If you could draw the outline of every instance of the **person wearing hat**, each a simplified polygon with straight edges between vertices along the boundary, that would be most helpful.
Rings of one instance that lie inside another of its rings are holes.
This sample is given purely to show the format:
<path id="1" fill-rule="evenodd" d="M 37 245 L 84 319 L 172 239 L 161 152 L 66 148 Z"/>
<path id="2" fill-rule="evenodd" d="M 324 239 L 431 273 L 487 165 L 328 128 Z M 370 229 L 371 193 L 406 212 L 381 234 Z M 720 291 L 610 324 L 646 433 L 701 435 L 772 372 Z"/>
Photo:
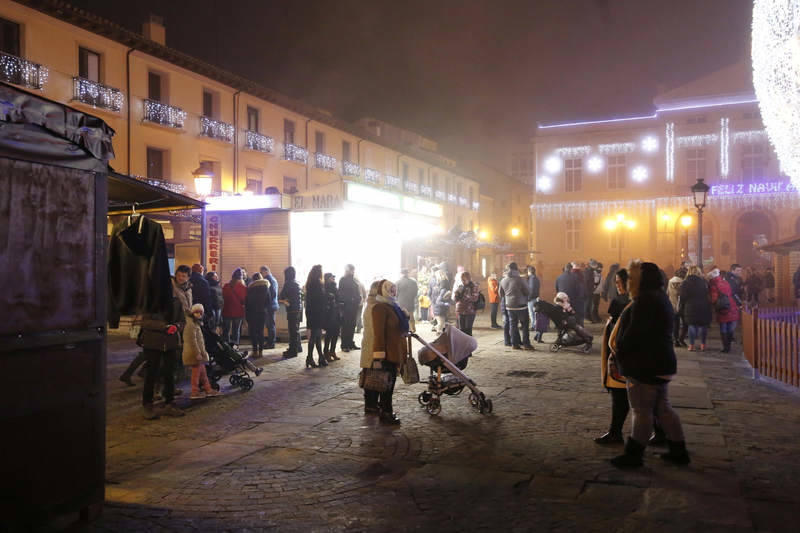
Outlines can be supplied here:
<path id="1" fill-rule="evenodd" d="M 217 396 L 220 393 L 212 388 L 208 379 L 205 365 L 209 360 L 209 356 L 206 350 L 203 334 L 201 328 L 204 316 L 204 306 L 198 303 L 191 306 L 191 315 L 187 320 L 183 332 L 183 349 L 182 358 L 184 366 L 191 368 L 191 400 Z M 205 391 L 201 392 L 200 387 Z"/>

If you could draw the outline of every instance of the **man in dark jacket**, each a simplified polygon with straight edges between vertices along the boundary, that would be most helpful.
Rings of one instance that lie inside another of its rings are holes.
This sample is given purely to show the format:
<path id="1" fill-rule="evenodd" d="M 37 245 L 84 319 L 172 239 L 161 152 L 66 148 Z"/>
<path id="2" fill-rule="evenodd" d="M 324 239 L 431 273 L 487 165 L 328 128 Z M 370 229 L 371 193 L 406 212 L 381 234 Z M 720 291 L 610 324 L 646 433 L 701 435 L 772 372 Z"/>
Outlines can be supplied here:
<path id="1" fill-rule="evenodd" d="M 192 305 L 199 303 L 203 305 L 204 309 L 204 320 L 208 325 L 213 317 L 213 305 L 211 301 L 211 296 L 208 282 L 203 275 L 204 269 L 202 265 L 196 263 L 191 266 L 192 272 L 189 281 L 191 285 L 192 293 Z"/>
<path id="2" fill-rule="evenodd" d="M 561 275 L 560 274 L 556 280 L 555 287 L 555 293 L 563 292 L 569 295 L 571 302 L 576 293 L 574 286 L 574 280 L 571 274 L 574 265 L 570 262 L 565 265 Z"/>
<path id="3" fill-rule="evenodd" d="M 569 296 L 576 314 L 575 318 L 578 324 L 582 326 L 584 325 L 585 314 L 586 310 L 585 308 L 587 297 L 587 293 L 584 280 L 583 271 L 577 266 L 572 270 L 573 282 L 573 287 L 575 292 L 574 297 Z"/>
<path id="4" fill-rule="evenodd" d="M 628 399 L 633 413 L 632 434 L 626 444 L 625 453 L 611 460 L 612 464 L 619 467 L 641 467 L 643 453 L 653 431 L 655 413 L 667 437 L 669 452 L 661 455 L 662 459 L 679 464 L 687 464 L 689 460 L 680 419 L 668 401 L 668 384 L 677 372 L 677 362 L 672 343 L 672 335 L 674 315 L 672 306 L 663 288 L 663 280 L 657 264 L 633 262 L 631 266 L 630 287 L 632 302 L 620 316 L 616 337 L 613 343 L 614 356 L 621 374 L 627 378 Z"/>
<path id="5" fill-rule="evenodd" d="M 741 276 L 742 274 L 742 269 L 741 265 L 735 263 L 731 265 L 730 270 L 725 276 L 725 280 L 729 283 L 737 307 L 741 308 L 742 304 L 745 299 L 744 284 Z"/>
<path id="6" fill-rule="evenodd" d="M 279 288 L 278 283 L 268 266 L 263 266 L 259 268 L 263 279 L 267 280 L 270 284 L 269 292 L 270 294 L 270 301 L 267 307 L 266 322 L 267 336 L 265 340 L 265 349 L 271 349 L 275 347 L 276 333 L 276 323 L 275 319 L 276 313 L 279 307 L 278 300 Z"/>
<path id="7" fill-rule="evenodd" d="M 341 347 L 344 352 L 360 349 L 354 342 L 353 338 L 355 333 L 356 324 L 361 301 L 361 292 L 357 282 L 354 278 L 355 267 L 349 263 L 345 269 L 344 276 L 340 279 L 338 289 L 338 298 L 343 305 L 342 312 L 342 328 Z"/>
<path id="8" fill-rule="evenodd" d="M 534 303 L 537 298 L 539 298 L 540 292 L 540 281 L 536 274 L 536 268 L 528 264 L 527 269 L 528 303 L 528 309 L 531 326 L 535 325 L 535 316 Z M 530 330 L 535 330 L 532 326 Z"/>
<path id="9" fill-rule="evenodd" d="M 289 266 L 284 271 L 285 279 L 283 287 L 279 294 L 279 302 L 284 304 L 286 307 L 289 335 L 289 346 L 287 350 L 283 352 L 283 358 L 289 358 L 296 357 L 298 353 L 302 352 L 302 348 L 299 331 L 299 327 L 302 317 L 302 307 L 300 286 L 296 281 L 296 272 L 293 266 Z"/>

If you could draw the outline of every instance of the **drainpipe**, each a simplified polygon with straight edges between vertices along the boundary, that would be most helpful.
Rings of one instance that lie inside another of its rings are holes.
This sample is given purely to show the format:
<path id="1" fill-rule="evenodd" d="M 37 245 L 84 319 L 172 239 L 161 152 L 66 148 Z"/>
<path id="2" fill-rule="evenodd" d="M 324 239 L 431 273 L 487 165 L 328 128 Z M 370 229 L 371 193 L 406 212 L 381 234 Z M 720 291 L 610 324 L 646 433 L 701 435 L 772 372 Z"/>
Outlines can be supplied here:
<path id="1" fill-rule="evenodd" d="M 310 154 L 309 145 L 309 124 L 313 119 L 309 118 L 306 122 L 305 127 L 305 147 L 307 151 L 307 154 Z M 306 192 L 309 188 L 309 159 L 307 156 L 307 160 L 305 165 L 306 183 Z"/>
<path id="2" fill-rule="evenodd" d="M 127 105 L 127 168 L 126 166 L 127 175 L 131 176 L 131 99 L 130 76 L 130 54 L 137 49 L 131 47 L 126 54 L 126 83 Z"/>
<path id="3" fill-rule="evenodd" d="M 238 191 L 238 152 L 239 148 L 238 141 L 238 113 L 237 98 L 242 91 L 239 90 L 233 94 L 233 114 L 234 136 L 234 144 L 233 163 L 234 167 L 233 174 L 233 191 L 235 195 Z M 221 184 L 221 175 L 220 177 L 220 186 Z"/>

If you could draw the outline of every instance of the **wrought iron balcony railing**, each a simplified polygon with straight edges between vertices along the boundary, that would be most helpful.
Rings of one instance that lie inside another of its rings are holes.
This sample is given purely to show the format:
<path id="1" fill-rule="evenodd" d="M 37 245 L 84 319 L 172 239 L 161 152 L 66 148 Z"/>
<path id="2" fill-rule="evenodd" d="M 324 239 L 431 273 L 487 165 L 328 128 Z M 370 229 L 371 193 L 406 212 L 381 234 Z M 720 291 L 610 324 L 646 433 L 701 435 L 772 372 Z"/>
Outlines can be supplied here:
<path id="1" fill-rule="evenodd" d="M 263 135 L 253 131 L 247 130 L 245 144 L 246 148 L 252 150 L 270 154 L 274 152 L 274 139 L 271 137 Z"/>
<path id="2" fill-rule="evenodd" d="M 467 198 L 463 197 L 458 197 L 458 202 L 459 206 L 464 207 L 468 207 L 468 202 Z"/>
<path id="3" fill-rule="evenodd" d="M 480 207 L 480 203 L 477 201 L 473 201 L 472 204 L 472 210 L 477 211 L 479 211 Z"/>
<path id="4" fill-rule="evenodd" d="M 356 164 L 349 161 L 343 161 L 342 164 L 343 172 L 343 176 L 352 177 L 359 177 L 361 169 L 359 165 Z"/>
<path id="5" fill-rule="evenodd" d="M 206 116 L 200 116 L 200 122 L 201 126 L 200 135 L 205 137 L 229 143 L 233 143 L 234 130 L 234 126 L 230 124 L 213 119 Z"/>
<path id="6" fill-rule="evenodd" d="M 307 163 L 308 156 L 308 152 L 305 148 L 289 143 L 284 143 L 284 158 L 285 160 L 297 162 L 305 164 Z"/>
<path id="7" fill-rule="evenodd" d="M 0 80 L 9 83 L 19 85 L 30 88 L 41 90 L 47 82 L 49 71 L 47 67 L 4 52 L 0 52 Z"/>
<path id="8" fill-rule="evenodd" d="M 433 190 L 431 186 L 424 185 L 420 185 L 419 190 L 419 194 L 426 197 L 430 197 L 429 198 L 433 196 Z"/>
<path id="9" fill-rule="evenodd" d="M 323 170 L 330 171 L 334 171 L 338 160 L 334 157 L 323 153 L 315 152 L 315 167 Z"/>
<path id="10" fill-rule="evenodd" d="M 401 183 L 400 179 L 394 176 L 390 175 L 386 174 L 388 175 L 385 175 L 385 185 L 389 187 L 398 187 Z"/>
<path id="11" fill-rule="evenodd" d="M 457 204 L 458 203 L 458 199 L 456 195 L 454 194 L 450 194 L 450 192 L 447 196 L 448 202 L 453 204 Z"/>
<path id="12" fill-rule="evenodd" d="M 440 190 L 435 190 L 434 195 L 435 199 L 441 201 L 446 201 L 446 196 L 445 192 Z"/>
<path id="13" fill-rule="evenodd" d="M 419 190 L 418 184 L 414 182 L 409 181 L 405 181 L 405 190 L 410 193 L 417 194 Z"/>
<path id="14" fill-rule="evenodd" d="M 375 184 L 380 184 L 381 173 L 375 169 L 367 168 L 365 170 L 365 181 Z"/>
<path id="15" fill-rule="evenodd" d="M 178 107 L 168 105 L 154 100 L 144 99 L 144 120 L 150 122 L 164 126 L 179 129 L 183 129 L 187 113 Z"/>
<path id="16" fill-rule="evenodd" d="M 73 77 L 73 99 L 80 102 L 91 106 L 116 112 L 120 112 L 123 102 L 123 95 L 121 91 L 113 87 L 107 86 L 100 83 L 79 77 Z"/>

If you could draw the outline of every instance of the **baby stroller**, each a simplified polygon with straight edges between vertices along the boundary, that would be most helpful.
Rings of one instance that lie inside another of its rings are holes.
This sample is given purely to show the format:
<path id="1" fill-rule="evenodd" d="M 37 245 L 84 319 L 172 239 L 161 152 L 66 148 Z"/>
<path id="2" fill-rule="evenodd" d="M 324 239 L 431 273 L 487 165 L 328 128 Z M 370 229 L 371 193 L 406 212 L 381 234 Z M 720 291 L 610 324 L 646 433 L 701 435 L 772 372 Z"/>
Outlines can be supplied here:
<path id="1" fill-rule="evenodd" d="M 541 313 L 548 317 L 553 323 L 557 331 L 557 338 L 550 348 L 551 352 L 558 352 L 561 348 L 566 347 L 583 346 L 581 351 L 588 354 L 591 350 L 591 342 L 587 342 L 580 337 L 568 324 L 568 313 L 560 306 L 543 300 L 539 300 L 534 303 L 534 308 L 537 313 Z"/>
<path id="2" fill-rule="evenodd" d="M 207 366 L 207 373 L 209 381 L 214 389 L 219 390 L 218 380 L 226 373 L 230 373 L 229 381 L 232 386 L 236 386 L 245 391 L 252 389 L 254 382 L 248 373 L 248 370 L 259 376 L 263 370 L 249 361 L 247 352 L 241 353 L 225 342 L 219 336 L 204 325 L 202 329 L 206 348 L 210 360 Z"/>
<path id="3" fill-rule="evenodd" d="M 440 399 L 442 394 L 458 396 L 466 386 L 470 389 L 469 401 L 472 406 L 481 413 L 491 413 L 493 408 L 491 399 L 486 399 L 484 393 L 479 390 L 476 385 L 463 371 L 467 366 L 469 358 L 477 347 L 477 342 L 474 338 L 447 324 L 439 337 L 431 343 L 427 343 L 415 333 L 410 334 L 424 345 L 418 352 L 418 363 L 430 367 L 430 376 L 428 380 L 428 390 L 419 394 L 418 401 L 427 411 L 431 415 L 436 415 L 440 413 L 441 409 Z"/>

